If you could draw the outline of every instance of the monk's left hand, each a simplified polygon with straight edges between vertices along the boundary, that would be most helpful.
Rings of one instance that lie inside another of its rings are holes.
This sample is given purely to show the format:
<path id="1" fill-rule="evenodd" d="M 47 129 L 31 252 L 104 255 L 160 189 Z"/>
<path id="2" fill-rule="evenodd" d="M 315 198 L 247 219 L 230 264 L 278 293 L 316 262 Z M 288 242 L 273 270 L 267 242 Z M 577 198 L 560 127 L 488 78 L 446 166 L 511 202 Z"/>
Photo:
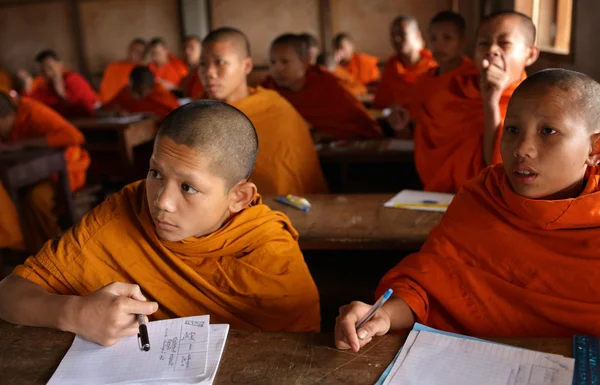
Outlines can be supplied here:
<path id="1" fill-rule="evenodd" d="M 498 103 L 503 92 L 507 89 L 510 84 L 509 70 L 506 67 L 506 62 L 502 55 L 502 61 L 505 68 L 502 68 L 486 59 L 483 60 L 482 65 L 481 82 L 480 87 L 484 101 Z"/>

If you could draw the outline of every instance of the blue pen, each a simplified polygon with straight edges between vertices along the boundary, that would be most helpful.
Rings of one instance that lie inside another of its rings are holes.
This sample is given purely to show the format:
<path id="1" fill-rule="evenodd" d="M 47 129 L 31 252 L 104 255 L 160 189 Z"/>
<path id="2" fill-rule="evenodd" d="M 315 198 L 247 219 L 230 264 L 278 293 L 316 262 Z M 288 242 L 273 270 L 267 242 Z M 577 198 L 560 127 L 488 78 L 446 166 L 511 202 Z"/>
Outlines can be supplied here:
<path id="1" fill-rule="evenodd" d="M 435 200 L 424 200 L 422 201 L 421 202 L 421 203 L 426 204 L 438 204 L 439 202 Z"/>
<path id="2" fill-rule="evenodd" d="M 394 291 L 390 288 L 383 294 L 371 308 L 367 314 L 363 317 L 363 319 L 356 323 L 356 329 L 358 330 L 359 329 L 374 316 L 374 315 L 383 305 L 391 296 L 393 292 Z"/>

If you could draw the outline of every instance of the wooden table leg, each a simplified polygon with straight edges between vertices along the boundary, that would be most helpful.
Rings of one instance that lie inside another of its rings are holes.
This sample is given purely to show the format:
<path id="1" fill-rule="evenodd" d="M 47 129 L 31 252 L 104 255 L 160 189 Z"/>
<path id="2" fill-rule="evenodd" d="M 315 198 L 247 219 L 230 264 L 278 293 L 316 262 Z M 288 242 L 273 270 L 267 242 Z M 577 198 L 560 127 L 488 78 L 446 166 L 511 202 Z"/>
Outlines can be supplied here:
<path id="1" fill-rule="evenodd" d="M 72 194 L 70 185 L 69 180 L 68 172 L 66 170 L 66 165 L 58 174 L 57 195 L 57 199 L 62 199 L 62 207 L 64 207 L 68 221 L 69 221 L 68 226 L 73 226 L 75 223 L 75 212 L 73 204 Z"/>
<path id="2" fill-rule="evenodd" d="M 17 187 L 10 184 L 10 177 L 7 175 L 2 175 L 2 182 L 16 209 L 19 217 L 19 224 L 22 232 L 23 240 L 26 249 L 30 251 L 35 249 L 32 244 L 29 234 L 29 231 L 26 226 L 26 220 L 24 212 L 19 193 L 19 189 Z"/>

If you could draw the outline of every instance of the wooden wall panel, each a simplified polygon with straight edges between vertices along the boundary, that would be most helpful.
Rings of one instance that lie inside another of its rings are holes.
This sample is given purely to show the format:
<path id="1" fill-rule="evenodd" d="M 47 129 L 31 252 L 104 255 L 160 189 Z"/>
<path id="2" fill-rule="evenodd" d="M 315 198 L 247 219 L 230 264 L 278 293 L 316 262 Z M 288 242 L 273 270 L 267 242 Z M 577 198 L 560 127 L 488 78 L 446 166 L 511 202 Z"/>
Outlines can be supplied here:
<path id="1" fill-rule="evenodd" d="M 417 20 L 423 33 L 426 33 L 429 21 L 439 11 L 452 9 L 453 0 L 405 0 L 401 1 L 379 0 L 331 0 L 332 4 L 333 30 L 334 35 L 340 32 L 349 32 L 356 42 L 358 50 L 378 57 L 383 61 L 394 53 L 390 41 L 389 33 L 390 23 L 398 16 L 405 14 L 414 16 Z"/>
<path id="2" fill-rule="evenodd" d="M 157 36 L 164 38 L 172 51 L 179 56 L 181 48 L 180 24 L 178 14 L 177 0 L 94 0 L 79 2 L 80 14 L 86 59 L 92 73 L 101 72 L 108 62 L 121 59 L 125 56 L 128 43 L 135 37 L 141 37 L 147 39 Z"/>
<path id="3" fill-rule="evenodd" d="M 275 0 L 212 0 L 211 5 L 211 19 L 213 28 L 225 26 L 235 27 L 246 33 L 250 41 L 253 58 L 255 65 L 268 65 L 268 54 L 270 44 L 275 37 L 283 33 L 289 32 L 294 33 L 308 32 L 318 37 L 320 30 L 319 25 L 318 0 Z"/>
<path id="4" fill-rule="evenodd" d="M 0 66 L 13 71 L 22 68 L 37 72 L 37 66 L 34 60 L 36 54 L 43 49 L 53 49 L 57 52 L 68 68 L 77 68 L 77 54 L 70 23 L 70 5 L 65 1 L 54 1 L 45 3 L 35 3 L 19 5 L 0 6 Z"/>

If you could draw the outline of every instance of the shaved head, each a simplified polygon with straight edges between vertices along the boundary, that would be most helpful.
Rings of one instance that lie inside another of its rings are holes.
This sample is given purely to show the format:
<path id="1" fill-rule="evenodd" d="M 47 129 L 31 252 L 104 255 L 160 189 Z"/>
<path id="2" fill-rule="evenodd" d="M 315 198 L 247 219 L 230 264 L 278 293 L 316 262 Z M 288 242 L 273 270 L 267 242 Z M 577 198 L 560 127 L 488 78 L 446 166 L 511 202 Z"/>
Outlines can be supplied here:
<path id="1" fill-rule="evenodd" d="M 129 79 L 132 86 L 143 87 L 148 87 L 152 88 L 155 80 L 153 72 L 149 68 L 145 66 L 136 66 L 130 73 Z"/>
<path id="2" fill-rule="evenodd" d="M 519 12 L 513 11 L 505 11 L 501 11 L 495 12 L 483 18 L 479 24 L 478 33 L 482 26 L 491 21 L 501 17 L 513 17 L 519 21 L 520 30 L 524 37 L 527 44 L 530 45 L 534 45 L 536 40 L 536 28 L 531 18 L 524 14 Z"/>
<path id="3" fill-rule="evenodd" d="M 247 57 L 251 56 L 250 44 L 248 38 L 244 33 L 237 29 L 230 27 L 223 27 L 214 30 L 209 33 L 202 42 L 203 46 L 212 43 L 226 41 L 230 42 L 235 49 L 240 53 L 241 57 Z"/>
<path id="4" fill-rule="evenodd" d="M 391 29 L 392 29 L 401 25 L 404 24 L 409 27 L 419 29 L 418 23 L 416 19 L 414 17 L 407 15 L 402 15 L 393 20 L 391 24 Z"/>
<path id="5" fill-rule="evenodd" d="M 157 138 L 168 137 L 176 143 L 184 145 L 210 158 L 210 169 L 216 175 L 222 177 L 230 189 L 241 181 L 250 179 L 256 158 L 258 149 L 258 138 L 253 124 L 242 112 L 228 104 L 212 100 L 203 100 L 192 102 L 180 107 L 168 115 L 162 123 L 157 134 Z"/>
<path id="6" fill-rule="evenodd" d="M 304 33 L 300 35 L 306 41 L 308 48 L 319 48 L 319 45 L 317 40 L 316 37 L 311 34 L 307 33 Z"/>
<path id="7" fill-rule="evenodd" d="M 600 84 L 592 78 L 585 74 L 574 71 L 563 69 L 554 68 L 540 71 L 529 77 L 521 83 L 513 94 L 513 98 L 522 94 L 535 92 L 541 95 L 548 93 L 561 93 L 565 99 L 570 101 L 588 121 L 588 127 L 592 132 L 600 132 Z"/>
<path id="8" fill-rule="evenodd" d="M 309 47 L 307 39 L 301 35 L 293 34 L 289 33 L 278 36 L 271 44 L 271 49 L 276 46 L 289 46 L 293 48 L 298 54 L 301 59 L 305 59 L 308 58 L 308 49 Z"/>
<path id="9" fill-rule="evenodd" d="M 336 49 L 340 49 L 342 47 L 342 43 L 346 40 L 352 42 L 354 41 L 348 33 L 339 33 L 334 37 L 334 41 L 333 41 L 335 50 Z"/>

